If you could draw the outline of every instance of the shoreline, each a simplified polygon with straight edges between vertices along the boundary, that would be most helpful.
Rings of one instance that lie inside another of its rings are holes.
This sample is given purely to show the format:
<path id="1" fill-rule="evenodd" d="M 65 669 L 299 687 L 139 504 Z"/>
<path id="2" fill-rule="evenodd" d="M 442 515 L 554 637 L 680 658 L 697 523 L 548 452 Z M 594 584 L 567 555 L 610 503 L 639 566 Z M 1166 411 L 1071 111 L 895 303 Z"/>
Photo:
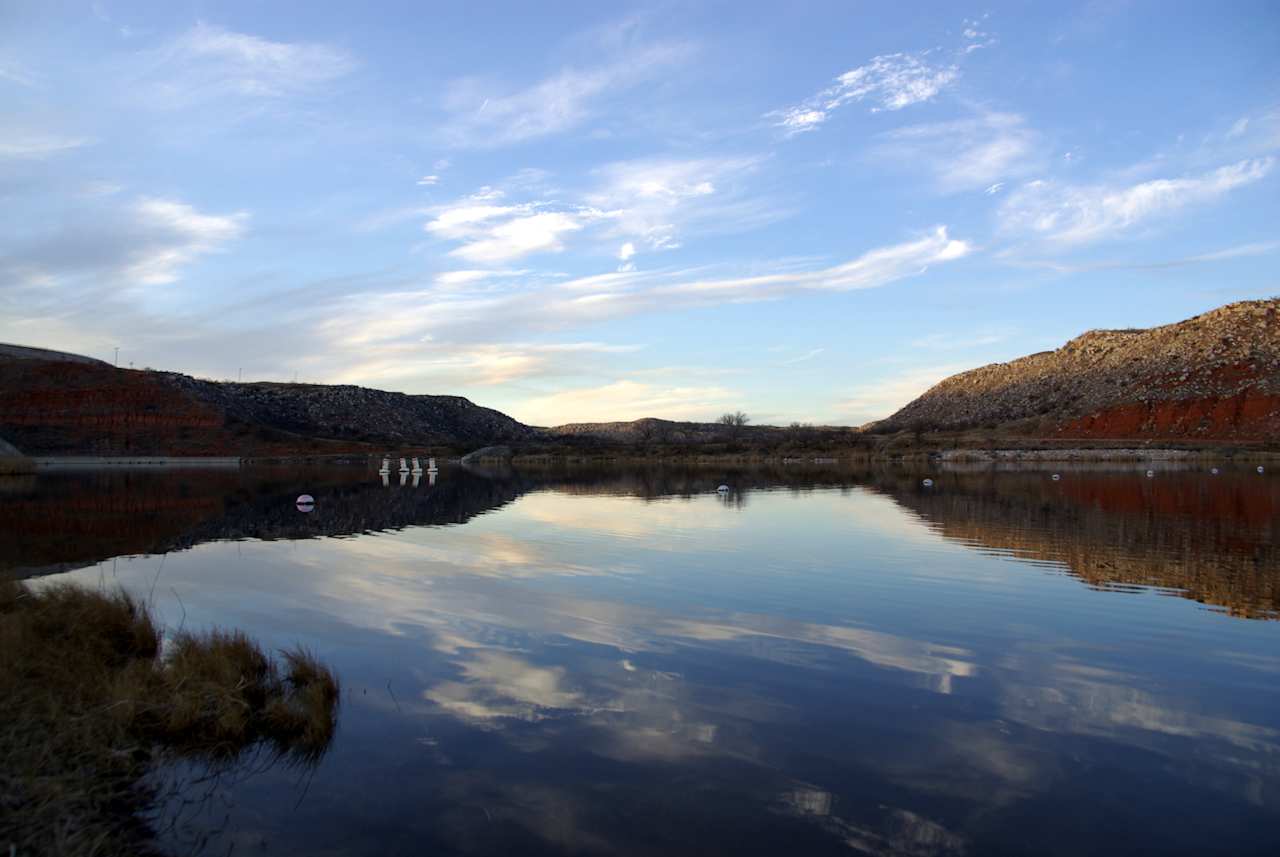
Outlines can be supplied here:
<path id="1" fill-rule="evenodd" d="M 241 467 L 242 459 L 238 457 L 213 457 L 199 456 L 193 457 L 171 456 L 157 457 L 135 456 L 56 456 L 43 457 L 38 456 L 29 458 L 36 470 L 63 469 L 81 469 L 151 467 Z"/>
<path id="2" fill-rule="evenodd" d="M 647 452 L 626 449 L 585 451 L 518 452 L 503 462 L 508 466 L 539 466 L 570 464 L 663 465 L 667 464 L 702 465 L 746 464 L 817 467 L 856 464 L 935 464 L 976 466 L 1010 464 L 1066 463 L 1121 464 L 1128 463 L 1261 462 L 1280 461 L 1280 452 L 1272 450 L 1183 448 L 1089 447 L 981 449 L 954 447 L 884 451 L 836 450 L 791 454 L 752 452 Z M 376 461 L 377 456 L 343 455 L 322 456 L 303 454 L 295 456 L 236 457 L 232 456 L 34 456 L 23 459 L 24 468 L 9 472 L 26 473 L 55 470 L 183 468 L 237 468 L 259 465 L 358 465 Z M 444 461 L 457 461 L 456 457 L 447 456 Z"/>

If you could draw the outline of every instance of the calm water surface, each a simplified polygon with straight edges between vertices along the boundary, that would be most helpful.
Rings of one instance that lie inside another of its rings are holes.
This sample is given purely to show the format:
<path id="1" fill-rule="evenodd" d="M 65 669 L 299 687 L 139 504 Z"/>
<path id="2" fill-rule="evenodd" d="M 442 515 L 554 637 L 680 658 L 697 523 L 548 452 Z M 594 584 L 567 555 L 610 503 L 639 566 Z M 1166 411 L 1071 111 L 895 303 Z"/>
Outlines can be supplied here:
<path id="1" fill-rule="evenodd" d="M 0 575 L 123 586 L 150 599 L 170 627 L 238 626 L 270 645 L 306 644 L 337 669 L 344 691 L 338 738 L 312 772 L 268 767 L 209 784 L 168 833 L 173 849 L 236 854 L 995 854 L 1280 854 L 1280 478 L 1241 467 L 1222 471 L 1076 468 L 1052 471 L 762 470 L 547 470 L 480 474 L 451 468 L 416 486 L 357 468 L 52 473 L 0 483 Z M 317 498 L 310 515 L 293 507 L 303 491 Z"/>

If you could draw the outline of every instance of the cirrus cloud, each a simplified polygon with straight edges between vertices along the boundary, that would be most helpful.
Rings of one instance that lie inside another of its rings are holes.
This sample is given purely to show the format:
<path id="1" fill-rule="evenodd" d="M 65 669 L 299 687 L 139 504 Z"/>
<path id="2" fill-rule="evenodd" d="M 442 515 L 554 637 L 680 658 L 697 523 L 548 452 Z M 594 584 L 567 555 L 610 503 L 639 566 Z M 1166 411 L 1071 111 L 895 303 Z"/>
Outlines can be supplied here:
<path id="1" fill-rule="evenodd" d="M 872 103 L 871 112 L 893 111 L 931 100 L 960 76 L 957 65 L 934 65 L 927 59 L 929 51 L 915 53 L 896 53 L 877 56 L 865 65 L 856 67 L 838 76 L 830 86 L 797 105 L 765 114 L 789 136 L 815 130 L 828 119 L 833 112 L 846 104 L 867 101 Z"/>
<path id="2" fill-rule="evenodd" d="M 1199 175 L 1170 179 L 1157 179 L 1126 186 L 1098 184 L 1085 186 L 1065 185 L 1043 180 L 1030 182 L 1009 195 L 999 214 L 1001 231 L 1047 240 L 1060 245 L 1076 245 L 1115 237 L 1144 222 L 1170 215 L 1189 206 L 1211 202 L 1233 190 L 1258 182 L 1271 172 L 1275 158 L 1269 156 L 1229 164 Z"/>

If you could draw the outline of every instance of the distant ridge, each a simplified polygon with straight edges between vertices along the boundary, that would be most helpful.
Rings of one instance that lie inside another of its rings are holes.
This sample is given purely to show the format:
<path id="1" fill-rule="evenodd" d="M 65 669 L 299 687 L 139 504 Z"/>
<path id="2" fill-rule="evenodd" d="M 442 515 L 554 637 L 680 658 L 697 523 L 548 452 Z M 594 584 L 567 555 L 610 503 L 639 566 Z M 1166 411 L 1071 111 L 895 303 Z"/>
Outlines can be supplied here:
<path id="1" fill-rule="evenodd" d="M 48 349 L 10 344 L 0 343 L 0 359 L 31 360 L 58 362 L 68 362 L 106 366 L 111 365 L 104 361 L 82 355 Z"/>
<path id="2" fill-rule="evenodd" d="M 359 453 L 366 454 L 394 448 L 438 446 L 467 449 L 492 443 L 537 440 L 544 434 L 504 414 L 456 396 L 410 395 L 347 385 L 212 382 L 176 373 L 116 368 L 102 361 L 44 349 L 8 345 L 0 347 L 0 435 L 29 455 L 252 456 Z"/>
<path id="3" fill-rule="evenodd" d="M 877 430 L 923 429 L 933 431 L 956 431 L 981 428 L 1044 437 L 1099 439 L 1275 440 L 1280 437 L 1280 298 L 1233 303 L 1178 323 L 1148 329 L 1096 330 L 1082 334 L 1056 350 L 1037 353 L 1006 363 L 992 364 L 949 377 L 877 425 Z"/>

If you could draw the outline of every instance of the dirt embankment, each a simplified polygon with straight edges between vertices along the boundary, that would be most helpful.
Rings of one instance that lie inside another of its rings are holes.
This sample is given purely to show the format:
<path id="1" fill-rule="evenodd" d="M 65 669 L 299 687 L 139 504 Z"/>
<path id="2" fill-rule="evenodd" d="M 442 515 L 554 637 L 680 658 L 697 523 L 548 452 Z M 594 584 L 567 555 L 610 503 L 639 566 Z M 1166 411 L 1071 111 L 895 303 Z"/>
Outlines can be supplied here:
<path id="1" fill-rule="evenodd" d="M 945 379 L 882 423 L 878 429 L 941 431 L 980 429 L 1047 438 L 1126 439 L 1257 442 L 1280 439 L 1280 299 L 1238 302 L 1178 323 L 1144 330 L 1104 330 L 1085 333 L 1056 350 L 972 370 Z"/>
<path id="2" fill-rule="evenodd" d="M 0 355 L 0 434 L 28 455 L 251 456 L 366 454 L 393 449 L 412 451 L 441 447 L 467 449 L 493 442 L 536 439 L 543 434 L 501 413 L 455 396 L 412 396 L 351 386 L 216 383 L 174 373 L 120 369 L 96 361 L 43 360 Z"/>

